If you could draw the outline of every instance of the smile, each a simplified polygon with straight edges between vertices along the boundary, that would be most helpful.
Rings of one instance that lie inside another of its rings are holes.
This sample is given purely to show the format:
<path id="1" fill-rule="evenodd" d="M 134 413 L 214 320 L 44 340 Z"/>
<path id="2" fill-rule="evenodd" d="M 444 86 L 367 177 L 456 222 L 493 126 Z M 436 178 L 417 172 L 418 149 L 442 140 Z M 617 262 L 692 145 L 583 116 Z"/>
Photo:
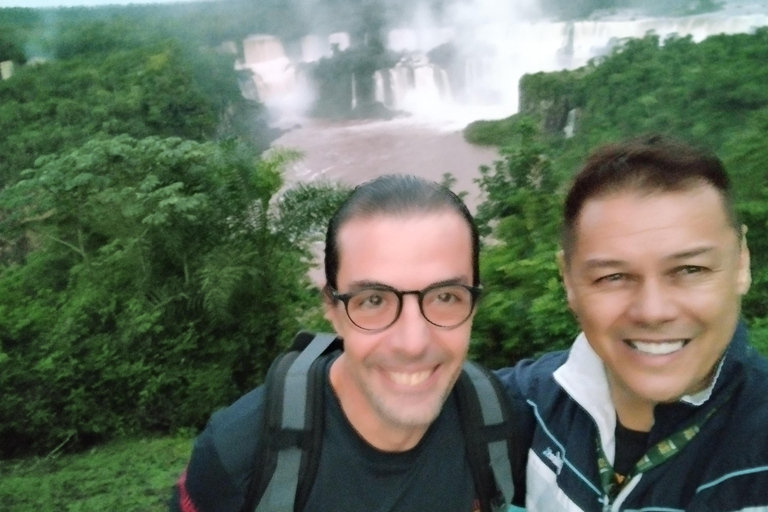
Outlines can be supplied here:
<path id="1" fill-rule="evenodd" d="M 411 386 L 415 386 L 425 381 L 429 378 L 433 371 L 432 369 L 428 370 L 415 372 L 387 372 L 392 381 L 400 385 Z"/>
<path id="2" fill-rule="evenodd" d="M 627 339 L 623 341 L 633 349 L 645 354 L 658 356 L 661 355 L 668 355 L 677 352 L 686 346 L 690 339 L 685 339 L 666 341 L 655 341 L 651 342 L 647 341 L 633 340 Z"/>

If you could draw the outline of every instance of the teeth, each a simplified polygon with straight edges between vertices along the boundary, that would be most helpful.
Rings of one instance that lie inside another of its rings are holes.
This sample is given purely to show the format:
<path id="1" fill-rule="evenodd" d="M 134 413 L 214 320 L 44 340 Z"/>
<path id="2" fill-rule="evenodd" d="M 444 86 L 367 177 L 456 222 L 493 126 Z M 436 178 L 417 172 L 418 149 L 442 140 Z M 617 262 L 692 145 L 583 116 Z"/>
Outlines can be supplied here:
<path id="1" fill-rule="evenodd" d="M 669 342 L 645 342 L 633 340 L 628 340 L 629 344 L 635 349 L 641 352 L 652 355 L 666 355 L 677 351 L 683 348 L 685 344 L 685 340 L 680 340 Z"/>
<path id="2" fill-rule="evenodd" d="M 396 383 L 402 385 L 415 386 L 425 381 L 431 374 L 431 370 L 410 373 L 396 372 L 389 372 L 391 379 Z"/>

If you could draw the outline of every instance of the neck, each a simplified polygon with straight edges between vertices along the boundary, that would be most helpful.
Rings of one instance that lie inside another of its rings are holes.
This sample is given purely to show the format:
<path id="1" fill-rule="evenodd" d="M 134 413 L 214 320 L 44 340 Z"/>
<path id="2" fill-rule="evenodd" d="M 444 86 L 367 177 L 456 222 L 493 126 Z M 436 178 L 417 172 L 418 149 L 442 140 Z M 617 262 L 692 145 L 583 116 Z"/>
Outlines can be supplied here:
<path id="1" fill-rule="evenodd" d="M 622 426 L 628 429 L 642 432 L 646 432 L 650 431 L 654 423 L 654 410 L 656 403 L 639 397 L 617 382 L 609 374 L 608 378 L 611 397 L 618 419 Z"/>
<path id="2" fill-rule="evenodd" d="M 386 421 L 377 410 L 372 407 L 369 400 L 356 381 L 349 373 L 344 366 L 344 353 L 332 363 L 330 370 L 330 384 L 341 406 L 343 412 L 347 420 L 360 437 L 376 449 L 389 452 L 399 452 L 406 451 L 416 446 L 426 432 L 427 427 L 401 425 Z"/>

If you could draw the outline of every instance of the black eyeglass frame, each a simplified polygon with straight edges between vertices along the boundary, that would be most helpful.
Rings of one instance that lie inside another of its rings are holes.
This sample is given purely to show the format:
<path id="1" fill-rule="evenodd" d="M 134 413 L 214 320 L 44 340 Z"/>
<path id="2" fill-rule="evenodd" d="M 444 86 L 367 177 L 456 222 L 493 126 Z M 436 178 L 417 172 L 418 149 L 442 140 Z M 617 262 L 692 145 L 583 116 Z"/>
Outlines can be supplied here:
<path id="1" fill-rule="evenodd" d="M 431 324 L 442 328 L 451 329 L 460 326 L 470 318 L 482 293 L 482 286 L 472 286 L 456 283 L 438 283 L 429 286 L 421 290 L 416 290 L 402 291 L 386 285 L 381 285 L 367 286 L 357 291 L 343 294 L 328 285 L 327 288 L 332 299 L 344 303 L 346 314 L 350 321 L 357 327 L 363 330 L 371 332 L 377 332 L 382 331 L 392 326 L 399 318 L 401 314 L 403 305 L 403 297 L 410 294 L 417 295 L 417 300 L 422 317 Z M 354 321 L 349 313 L 348 306 L 349 300 L 359 293 L 368 290 L 377 290 L 391 292 L 397 296 L 398 300 L 398 305 L 396 313 L 393 320 L 385 326 L 377 328 L 368 328 L 361 326 Z M 461 287 L 470 292 L 471 300 L 471 306 L 466 317 L 456 324 L 446 326 L 438 324 L 429 319 L 424 312 L 423 303 L 424 296 L 435 289 L 456 286 Z"/>

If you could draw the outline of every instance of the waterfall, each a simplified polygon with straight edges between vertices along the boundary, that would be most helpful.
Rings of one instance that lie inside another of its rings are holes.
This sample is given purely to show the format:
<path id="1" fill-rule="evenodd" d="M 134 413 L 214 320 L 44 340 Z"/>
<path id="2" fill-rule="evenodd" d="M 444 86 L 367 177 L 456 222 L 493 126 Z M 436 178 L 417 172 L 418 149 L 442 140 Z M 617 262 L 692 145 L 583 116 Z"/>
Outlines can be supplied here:
<path id="1" fill-rule="evenodd" d="M 243 41 L 244 48 L 245 64 L 250 65 L 282 59 L 286 58 L 281 41 L 276 37 L 269 35 L 253 35 Z"/>
<path id="2" fill-rule="evenodd" d="M 380 70 L 377 70 L 374 75 L 375 87 L 375 101 L 379 102 L 383 104 L 387 105 L 387 101 L 386 96 L 384 78 L 384 71 Z"/>
<path id="3" fill-rule="evenodd" d="M 419 95 L 431 99 L 439 99 L 441 95 L 435 80 L 435 74 L 433 66 L 426 64 L 414 68 L 414 92 Z"/>
<path id="4" fill-rule="evenodd" d="M 294 64 L 286 56 L 282 44 L 278 38 L 268 35 L 255 35 L 243 40 L 244 61 L 236 64 L 237 69 L 248 69 L 252 71 L 259 99 L 265 103 L 275 98 L 288 93 L 295 89 L 296 83 L 296 73 Z"/>
<path id="5" fill-rule="evenodd" d="M 584 65 L 590 59 L 605 52 L 612 41 L 642 37 L 649 33 L 657 34 L 662 41 L 670 35 L 691 36 L 695 42 L 700 42 L 711 35 L 745 33 L 750 32 L 759 27 L 768 25 L 768 15 L 747 15 L 728 17 L 723 17 L 716 14 L 709 14 L 674 18 L 650 18 L 628 21 L 582 21 L 573 23 L 573 67 Z"/>
<path id="6" fill-rule="evenodd" d="M 306 63 L 319 61 L 318 60 L 329 53 L 330 48 L 330 44 L 324 44 L 322 40 L 319 36 L 310 34 L 311 35 L 304 36 L 301 40 L 301 44 L 302 62 Z"/>
<path id="7" fill-rule="evenodd" d="M 5 80 L 9 78 L 13 75 L 14 69 L 14 62 L 9 60 L 7 61 L 0 62 L 0 79 Z"/>
<path id="8" fill-rule="evenodd" d="M 437 80 L 439 87 L 441 98 L 449 102 L 453 102 L 453 97 L 451 85 L 448 74 L 446 70 L 441 68 L 436 68 L 437 76 Z"/>
<path id="9" fill-rule="evenodd" d="M 389 72 L 392 96 L 392 101 L 390 107 L 396 110 L 405 109 L 408 98 L 415 87 L 415 70 L 411 65 L 403 63 L 398 63 L 394 68 L 390 68 Z"/>
<path id="10" fill-rule="evenodd" d="M 375 70 L 369 97 L 393 110 L 403 110 L 418 114 L 440 112 L 459 106 L 493 108 L 494 116 L 506 116 L 518 110 L 518 82 L 524 74 L 577 68 L 606 53 L 621 40 L 655 34 L 662 40 L 671 35 L 691 36 L 696 43 L 711 35 L 745 33 L 768 24 L 768 14 L 732 14 L 715 13 L 683 17 L 624 19 L 584 20 L 575 22 L 525 21 L 504 18 L 503 14 L 482 19 L 482 23 L 441 27 L 427 24 L 393 29 L 387 34 L 386 43 L 389 50 L 401 53 L 402 59 L 392 68 Z M 267 102 L 300 86 L 296 64 L 287 59 L 281 42 L 272 35 L 256 35 L 243 40 L 244 60 L 238 67 L 252 69 L 260 100 Z M 301 39 L 301 62 L 310 63 L 350 47 L 350 35 L 339 31 L 324 38 L 310 34 Z M 367 94 L 353 76 L 351 105 L 354 110 L 363 99 L 359 94 Z M 428 53 L 442 45 L 444 51 L 434 53 L 441 66 L 429 60 Z"/>
<path id="11" fill-rule="evenodd" d="M 573 137 L 576 127 L 577 109 L 571 109 L 568 113 L 565 127 L 563 128 L 563 132 L 566 139 Z"/>

